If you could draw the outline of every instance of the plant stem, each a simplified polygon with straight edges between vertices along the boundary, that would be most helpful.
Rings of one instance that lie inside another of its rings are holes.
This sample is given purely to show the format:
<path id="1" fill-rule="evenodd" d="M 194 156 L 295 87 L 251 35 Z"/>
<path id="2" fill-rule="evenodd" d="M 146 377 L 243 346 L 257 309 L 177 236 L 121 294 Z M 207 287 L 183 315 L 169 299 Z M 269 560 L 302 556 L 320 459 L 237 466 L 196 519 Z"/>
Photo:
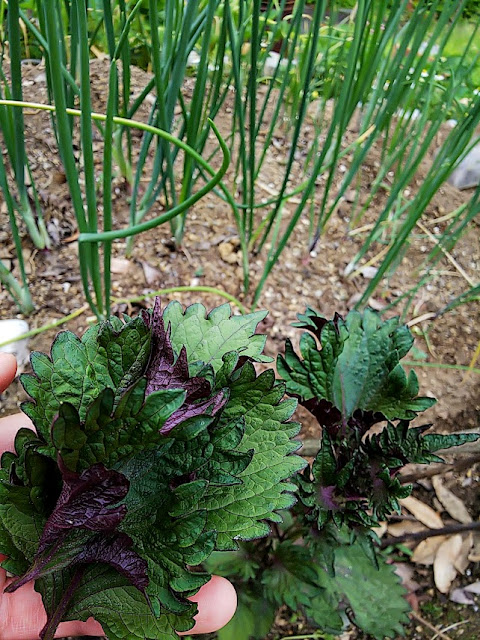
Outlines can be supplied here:
<path id="1" fill-rule="evenodd" d="M 10 339 L 0 343 L 0 348 L 12 343 L 25 339 L 33 337 L 39 334 L 55 328 L 62 325 L 75 318 L 79 316 L 83 313 L 90 307 L 87 303 L 81 307 L 73 312 L 59 319 L 35 329 L 33 329 L 19 336 Z"/>
<path id="2" fill-rule="evenodd" d="M 236 298 L 232 295 L 219 289 L 207 286 L 203 286 L 183 286 L 161 289 L 138 297 L 119 299 L 115 298 L 114 301 L 116 304 L 125 303 L 132 303 L 139 302 L 146 299 L 157 296 L 166 295 L 170 293 L 193 292 L 200 292 L 209 293 L 223 297 L 237 307 L 243 315 L 247 313 L 247 311 L 243 304 Z"/>
<path id="3" fill-rule="evenodd" d="M 87 218 L 86 219 L 88 231 L 94 233 L 98 230 L 98 223 L 94 158 L 92 128 L 92 107 L 90 81 L 87 12 L 87 5 L 85 0 L 76 0 L 76 24 L 78 25 L 80 69 L 80 106 L 81 110 L 80 123 L 80 131 L 84 164 L 85 194 Z M 100 266 L 99 247 L 97 243 L 91 243 L 87 250 L 89 255 L 88 266 L 91 281 L 95 294 L 96 307 L 100 316 L 104 318 L 104 312 Z M 106 138 L 106 145 L 110 146 L 110 141 Z"/>
<path id="4" fill-rule="evenodd" d="M 402 361 L 402 364 L 414 367 L 426 367 L 444 369 L 455 369 L 461 371 L 470 371 L 473 373 L 480 374 L 480 369 L 476 368 L 472 369 L 469 366 L 443 363 L 436 363 L 413 361 Z"/>
<path id="5" fill-rule="evenodd" d="M 28 287 L 25 285 L 22 287 L 10 271 L 5 266 L 0 259 L 0 282 L 2 282 L 16 303 L 22 314 L 29 315 L 34 309 L 34 307 Z M 16 342 L 18 338 L 14 338 L 11 342 Z"/>
<path id="6" fill-rule="evenodd" d="M 418 480 L 449 472 L 453 469 L 457 471 L 464 469 L 470 468 L 476 463 L 480 462 L 480 455 L 474 455 L 474 456 L 462 459 L 450 464 L 445 463 L 441 464 L 429 465 L 428 468 L 420 469 L 417 473 L 413 473 L 399 476 L 399 479 L 402 484 L 409 484 L 418 481 Z"/>
<path id="7" fill-rule="evenodd" d="M 56 106 L 50 110 L 55 111 L 60 154 L 65 171 L 74 209 L 75 215 L 80 232 L 85 232 L 89 230 L 84 208 L 81 191 L 79 183 L 77 166 L 73 151 L 73 142 L 68 115 L 76 115 L 69 112 L 66 105 L 65 88 L 61 76 L 58 72 L 62 63 L 62 59 L 59 38 L 59 28 L 56 15 L 56 2 L 49 0 L 44 3 L 45 9 L 47 40 L 49 47 L 49 66 L 52 83 L 52 94 Z M 92 298 L 89 287 L 89 262 L 91 251 L 89 247 L 79 245 L 79 265 L 85 296 L 95 314 L 99 317 L 99 311 Z M 81 116 L 81 110 L 77 114 Z"/>
<path id="8" fill-rule="evenodd" d="M 436 634 L 434 637 L 438 636 L 444 640 L 452 640 L 452 638 L 446 634 L 426 620 L 416 612 L 412 610 L 409 614 L 415 619 L 422 625 L 428 628 Z"/>
<path id="9" fill-rule="evenodd" d="M 40 230 L 35 221 L 35 217 L 30 205 L 25 180 L 25 174 L 27 166 L 25 147 L 23 110 L 15 110 L 13 115 L 14 123 L 14 134 L 15 156 L 12 160 L 14 167 L 15 179 L 19 194 L 19 210 L 24 220 L 31 238 L 36 247 L 42 249 L 49 246 L 48 235 Z M 19 2 L 17 0 L 9 3 L 8 10 L 8 22 L 11 74 L 11 92 L 14 100 L 23 100 L 22 89 L 21 54 L 19 19 Z"/>
<path id="10" fill-rule="evenodd" d="M 44 627 L 40 633 L 41 640 L 53 640 L 58 626 L 62 620 L 62 618 L 74 593 L 84 574 L 84 567 L 79 567 L 74 574 L 70 583 L 64 593 L 56 609 L 47 621 Z"/>

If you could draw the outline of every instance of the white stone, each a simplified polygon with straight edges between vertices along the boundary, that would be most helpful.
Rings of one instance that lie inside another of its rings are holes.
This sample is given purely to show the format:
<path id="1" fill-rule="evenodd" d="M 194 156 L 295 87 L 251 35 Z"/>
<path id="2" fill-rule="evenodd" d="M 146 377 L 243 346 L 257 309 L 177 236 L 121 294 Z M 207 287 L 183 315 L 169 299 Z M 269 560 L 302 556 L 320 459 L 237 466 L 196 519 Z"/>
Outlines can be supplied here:
<path id="1" fill-rule="evenodd" d="M 458 165 L 448 178 L 448 182 L 455 187 L 459 189 L 467 189 L 477 187 L 480 183 L 480 138 L 479 140 L 479 144 L 476 144 Z"/>
<path id="2" fill-rule="evenodd" d="M 279 53 L 272 50 L 268 55 L 264 65 L 264 75 L 268 77 L 273 76 L 280 63 L 281 57 Z"/>
<path id="3" fill-rule="evenodd" d="M 4 320 L 0 320 L 0 343 L 17 338 L 29 331 L 29 325 L 24 320 L 14 319 L 8 319 Z M 12 353 L 16 356 L 19 367 L 27 363 L 29 359 L 30 353 L 28 346 L 28 338 L 21 340 L 17 340 L 8 344 L 0 348 L 0 352 L 8 353 Z"/>
<path id="4" fill-rule="evenodd" d="M 192 50 L 189 54 L 187 58 L 187 67 L 196 67 L 200 64 L 201 56 L 194 50 Z"/>

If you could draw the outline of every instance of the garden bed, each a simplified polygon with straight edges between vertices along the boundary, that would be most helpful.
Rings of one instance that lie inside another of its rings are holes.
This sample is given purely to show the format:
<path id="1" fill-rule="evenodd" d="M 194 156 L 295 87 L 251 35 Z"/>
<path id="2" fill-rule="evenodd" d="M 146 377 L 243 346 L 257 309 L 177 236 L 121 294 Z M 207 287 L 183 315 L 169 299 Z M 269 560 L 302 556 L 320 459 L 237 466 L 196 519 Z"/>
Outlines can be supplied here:
<path id="1" fill-rule="evenodd" d="M 477 371 L 469 374 L 457 367 L 468 367 L 480 339 L 479 302 L 469 303 L 435 319 L 434 315 L 468 287 L 465 278 L 477 279 L 480 262 L 478 227 L 472 226 L 450 254 L 439 263 L 435 277 L 417 293 L 407 317 L 417 338 L 415 355 L 421 394 L 433 395 L 440 401 L 425 415 L 438 431 L 453 431 L 479 428 L 480 400 Z M 119 302 L 165 288 L 184 286 L 216 286 L 239 298 L 247 308 L 252 300 L 243 294 L 240 244 L 229 206 L 210 193 L 188 215 L 183 246 L 176 249 L 167 224 L 136 238 L 132 259 L 124 258 L 125 242 L 114 242 L 113 284 L 114 312 L 132 312 L 150 305 L 151 301 Z M 307 304 L 320 310 L 325 317 L 346 313 L 355 303 L 369 276 L 369 270 L 346 278 L 345 269 L 361 245 L 365 231 L 347 228 L 355 203 L 344 199 L 313 251 L 309 252 L 308 217 L 301 219 L 263 291 L 259 306 L 270 311 L 260 330 L 268 335 L 266 353 L 274 357 L 282 350 L 285 337 L 296 339 L 296 331 L 290 325 Z M 77 231 L 61 162 L 54 152 L 56 145 L 47 113 L 27 110 L 25 119 L 27 144 L 46 221 L 55 246 L 51 251 L 37 252 L 24 236 L 24 253 L 36 311 L 28 319 L 31 328 L 37 328 L 69 314 L 85 305 L 77 264 Z M 426 252 L 432 248 L 438 228 L 445 229 L 446 215 L 471 198 L 471 192 L 461 192 L 445 183 L 429 205 L 399 267 L 370 302 L 379 310 L 393 301 L 416 282 Z M 279 190 L 283 174 L 281 167 L 288 151 L 280 126 L 260 180 L 266 199 Z M 46 103 L 44 71 L 39 65 L 24 68 L 24 99 Z M 431 575 L 426 571 L 421 597 L 437 599 L 430 606 L 430 620 L 439 625 L 437 606 L 447 620 L 452 608 L 460 607 L 460 615 L 473 618 L 473 610 L 449 603 L 443 612 L 444 601 L 433 594 Z M 474 468 L 455 475 L 454 491 L 467 503 L 475 519 L 480 515 L 479 497 L 468 488 L 467 477 L 478 480 L 478 471 Z M 109 62 L 99 59 L 92 64 L 92 84 L 95 88 L 95 111 L 104 111 Z M 128 221 L 128 189 L 117 179 L 113 195 L 117 228 Z M 366 198 L 375 175 L 380 149 L 374 148 L 363 166 L 360 199 Z M 177 299 L 186 305 L 200 300 L 210 309 L 223 301 L 219 297 L 199 292 L 166 295 L 164 300 Z M 24 396 L 18 381 L 2 397 L 0 415 L 15 412 Z M 6 227 L 0 230 L 0 258 L 14 260 L 14 249 Z M 31 350 L 47 351 L 56 331 L 47 331 L 30 339 Z M 287 613 L 277 621 L 277 633 L 286 636 L 302 629 Z M 81 334 L 93 319 L 87 309 L 65 327 Z M 0 294 L 0 319 L 13 317 L 17 313 L 5 289 Z M 371 224 L 385 204 L 380 193 L 375 199 L 360 227 Z M 149 77 L 145 72 L 133 69 L 132 93 L 139 93 Z M 318 438 L 317 428 L 301 413 L 303 438 Z M 436 148 L 432 148 L 430 159 L 425 161 L 409 188 L 414 191 L 421 183 Z M 314 129 L 307 122 L 299 154 L 306 153 Z M 254 284 L 261 272 L 261 256 L 251 260 L 251 277 Z M 216 122 L 222 132 L 229 132 L 228 106 Z M 464 625 L 457 628 L 464 639 L 477 637 L 479 632 Z M 434 632 L 417 631 L 418 620 L 412 623 L 411 637 L 430 637 Z M 346 145 L 355 137 L 354 129 L 347 134 Z M 295 177 L 300 182 L 300 156 Z M 478 568 L 467 580 L 478 579 Z M 101 151 L 101 139 L 93 141 Z M 454 629 L 449 637 L 460 637 Z M 151 215 L 159 215 L 160 205 Z"/>

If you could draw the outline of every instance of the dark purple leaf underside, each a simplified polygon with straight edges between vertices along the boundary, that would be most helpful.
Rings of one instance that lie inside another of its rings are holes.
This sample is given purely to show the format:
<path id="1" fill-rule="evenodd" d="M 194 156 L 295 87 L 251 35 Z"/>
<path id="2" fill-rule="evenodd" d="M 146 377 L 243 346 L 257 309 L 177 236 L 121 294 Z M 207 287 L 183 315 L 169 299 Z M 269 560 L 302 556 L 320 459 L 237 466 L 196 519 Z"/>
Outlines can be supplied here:
<path id="1" fill-rule="evenodd" d="M 147 566 L 147 562 L 143 559 L 131 548 L 133 543 L 130 537 L 123 533 L 118 533 L 113 536 L 107 538 L 98 536 L 95 540 L 90 542 L 80 553 L 75 559 L 75 564 L 99 562 L 106 563 L 116 569 L 119 573 L 123 575 L 138 589 L 143 592 L 148 585 Z"/>
<path id="2" fill-rule="evenodd" d="M 59 458 L 59 465 L 63 478 L 63 487 L 55 508 L 47 521 L 39 544 L 38 553 L 42 553 L 61 536 L 73 528 L 82 528 L 94 531 L 113 531 L 125 517 L 126 511 L 125 505 L 114 506 L 127 495 L 129 484 L 127 478 L 117 471 L 106 469 L 102 463 L 96 464 L 79 474 L 68 470 Z"/>
<path id="3" fill-rule="evenodd" d="M 144 313 L 144 321 L 150 326 L 152 333 L 152 353 L 146 373 L 147 380 L 146 395 L 162 389 L 182 389 L 186 391 L 185 403 L 176 411 L 170 417 L 161 429 L 161 433 L 167 433 L 174 427 L 189 418 L 201 415 L 210 410 L 213 415 L 222 408 L 226 401 L 223 392 L 217 393 L 214 397 L 209 397 L 211 392 L 210 383 L 203 377 L 190 377 L 189 372 L 186 348 L 182 348 L 176 360 L 170 337 L 171 330 L 170 326 L 166 330 L 160 301 L 157 297 L 152 315 Z M 201 398 L 203 402 L 196 402 Z"/>

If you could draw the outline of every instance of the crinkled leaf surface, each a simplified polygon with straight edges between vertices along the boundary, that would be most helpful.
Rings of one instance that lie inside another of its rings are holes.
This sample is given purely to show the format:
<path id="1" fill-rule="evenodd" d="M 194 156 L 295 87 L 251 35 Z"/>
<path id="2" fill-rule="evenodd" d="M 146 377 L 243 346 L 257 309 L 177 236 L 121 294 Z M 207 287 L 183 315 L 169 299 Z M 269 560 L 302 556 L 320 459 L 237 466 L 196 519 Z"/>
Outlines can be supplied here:
<path id="1" fill-rule="evenodd" d="M 126 506 L 120 503 L 128 493 L 129 483 L 125 476 L 116 471 L 108 469 L 101 463 L 97 463 L 80 474 L 72 472 L 62 466 L 63 486 L 55 508 L 46 522 L 39 544 L 39 553 L 43 552 L 67 532 L 75 527 L 99 532 L 103 531 L 110 532 L 117 528 L 126 515 Z"/>
<path id="2" fill-rule="evenodd" d="M 407 615 L 410 608 L 405 598 L 405 591 L 400 582 L 400 578 L 395 574 L 394 567 L 386 563 L 382 556 L 378 556 L 379 568 L 375 568 L 371 561 L 358 545 L 342 545 L 335 551 L 335 576 L 331 577 L 324 573 L 319 574 L 321 585 L 338 601 L 348 601 L 352 611 L 352 621 L 365 632 L 378 640 L 382 640 L 386 637 L 395 637 L 402 632 L 402 624 L 409 622 Z"/>
<path id="3" fill-rule="evenodd" d="M 427 425 L 419 427 L 410 427 L 408 421 L 401 421 L 396 425 L 390 423 L 378 434 L 374 435 L 367 439 L 363 446 L 367 452 L 381 456 L 387 461 L 389 467 L 399 467 L 409 462 L 419 464 L 427 464 L 431 462 L 443 462 L 442 458 L 434 454 L 436 451 L 462 445 L 468 442 L 474 442 L 480 438 L 480 434 L 476 433 L 456 434 L 424 434 L 425 430 L 429 429 L 431 425 Z"/>
<path id="4" fill-rule="evenodd" d="M 45 525 L 46 517 L 35 509 L 30 498 L 30 488 L 21 486 L 13 486 L 4 482 L 0 482 L 0 519 L 2 526 L 0 533 L 8 534 L 1 537 L 0 541 L 6 545 L 1 547 L 1 552 L 8 552 L 20 565 L 24 567 L 32 562 L 36 551 L 41 533 Z"/>
<path id="5" fill-rule="evenodd" d="M 184 614 L 155 613 L 148 604 L 143 594 L 134 587 L 129 585 L 126 579 L 107 565 L 100 564 L 91 566 L 85 571 L 64 615 L 64 620 L 80 620 L 85 621 L 92 616 L 99 620 L 109 640 L 128 640 L 132 638 L 173 640 L 179 638 L 174 630 L 188 630 L 192 625 L 192 618 L 197 608 L 192 604 Z M 36 587 L 43 595 L 45 601 L 52 604 L 54 608 L 58 606 L 61 594 L 67 590 L 73 576 L 70 570 L 40 579 Z M 51 613 L 47 605 L 47 613 Z"/>
<path id="6" fill-rule="evenodd" d="M 300 341 L 300 355 L 296 354 L 291 343 L 287 341 L 285 355 L 278 358 L 277 369 L 286 381 L 288 393 L 296 397 L 317 419 L 322 428 L 322 441 L 310 473 L 298 479 L 301 499 L 307 510 L 305 517 L 321 529 L 330 519 L 338 526 L 345 524 L 353 528 L 370 528 L 391 513 L 399 510 L 399 500 L 409 494 L 411 488 L 402 486 L 396 476 L 400 468 L 408 462 L 428 462 L 435 459 L 432 447 L 434 441 L 422 436 L 424 429 L 409 429 L 409 422 L 435 402 L 434 398 L 418 397 L 418 381 L 413 371 L 407 375 L 399 362 L 412 347 L 413 339 L 407 327 L 400 326 L 397 318 L 384 320 L 373 311 L 352 312 L 344 319 L 337 315 L 329 322 L 312 309 L 308 309 L 296 325 L 312 332 L 303 334 Z M 387 421 L 387 425 L 381 433 L 368 437 L 373 424 Z M 398 425 L 393 425 L 392 420 L 400 420 Z"/>
<path id="7" fill-rule="evenodd" d="M 295 500 L 290 492 L 296 487 L 285 480 L 305 466 L 305 462 L 300 458 L 291 454 L 298 449 L 299 444 L 290 440 L 298 433 L 299 425 L 286 422 L 291 416 L 297 403 L 292 400 L 282 400 L 285 388 L 283 384 L 275 382 L 273 371 L 266 371 L 257 377 L 253 365 L 247 362 L 231 382 L 229 401 L 222 414 L 220 424 L 237 421 L 241 416 L 245 422 L 245 434 L 238 448 L 242 451 L 256 450 L 250 465 L 238 476 L 243 483 L 226 487 L 211 486 L 199 505 L 208 511 L 208 525 L 218 532 L 217 545 L 219 549 L 236 549 L 235 539 L 247 540 L 269 534 L 269 526 L 264 520 L 277 522 L 282 520 L 275 511 L 290 507 Z"/>
<path id="8" fill-rule="evenodd" d="M 81 339 L 69 331 L 60 332 L 53 343 L 50 356 L 36 352 L 32 353 L 31 362 L 34 375 L 27 374 L 21 375 L 21 381 L 27 393 L 32 399 L 22 405 L 22 409 L 32 420 L 39 434 L 48 442 L 50 428 L 61 404 L 67 401 L 78 410 L 82 421 L 92 401 L 107 387 L 114 389 L 117 397 L 135 380 L 141 375 L 147 363 L 150 350 L 150 331 L 139 317 L 124 324 L 117 319 L 89 328 Z"/>
<path id="9" fill-rule="evenodd" d="M 162 389 L 183 389 L 185 393 L 184 403 L 167 420 L 160 430 L 161 433 L 167 433 L 174 427 L 184 421 L 193 417 L 201 415 L 208 412 L 212 415 L 218 412 L 226 402 L 226 398 L 223 392 L 221 391 L 212 396 L 210 382 L 205 378 L 197 376 L 190 376 L 189 371 L 186 347 L 182 346 L 176 358 L 171 341 L 171 323 L 166 330 L 161 308 L 160 300 L 157 298 L 152 314 L 144 313 L 144 319 L 151 328 L 152 332 L 152 347 L 150 361 L 146 373 L 147 383 L 146 392 L 147 396 Z"/>
<path id="10" fill-rule="evenodd" d="M 212 367 L 215 372 L 222 366 L 222 358 L 227 352 L 236 351 L 242 356 L 248 357 L 259 362 L 269 362 L 270 359 L 262 354 L 267 336 L 254 335 L 257 325 L 266 317 L 266 312 L 260 311 L 244 315 L 231 315 L 231 309 L 228 304 L 222 305 L 211 311 L 208 315 L 204 306 L 200 304 L 191 305 L 185 309 L 177 302 L 171 302 L 165 309 L 163 318 L 166 326 L 171 323 L 172 330 L 171 337 L 173 346 L 177 353 L 185 346 L 189 363 L 199 361 Z"/>
<path id="11" fill-rule="evenodd" d="M 69 442 L 63 435 L 63 431 L 58 435 L 55 422 L 53 429 L 54 442 L 67 464 L 70 459 L 77 459 L 77 469 L 81 470 L 101 461 L 109 467 L 118 464 L 121 460 L 146 450 L 162 441 L 161 429 L 172 414 L 181 407 L 186 393 L 181 389 L 168 389 L 155 392 L 145 398 L 146 381 L 143 377 L 123 394 L 114 409 L 114 392 L 108 388 L 102 391 L 89 407 L 83 423 L 78 420 L 70 422 L 68 426 Z M 70 454 L 70 458 L 66 458 L 65 453 Z"/>
<path id="12" fill-rule="evenodd" d="M 300 343 L 301 360 L 294 352 L 291 343 L 287 341 L 285 356 L 279 356 L 277 366 L 280 374 L 287 381 L 287 392 L 305 401 L 315 398 L 327 400 L 340 410 L 345 419 L 350 418 L 356 409 L 381 413 L 388 419 L 413 419 L 417 413 L 423 411 L 435 402 L 433 398 L 418 397 L 418 381 L 413 370 L 407 375 L 399 362 L 411 347 L 413 340 L 408 328 L 398 325 L 397 317 L 383 322 L 376 313 L 367 310 L 362 314 L 350 311 L 345 320 L 339 319 L 324 323 L 320 331 L 321 349 L 312 335 L 303 334 Z"/>
<path id="13" fill-rule="evenodd" d="M 322 588 L 317 586 L 317 573 L 313 566 L 311 554 L 305 546 L 295 545 L 292 541 L 286 540 L 277 546 L 274 553 L 274 563 L 263 572 L 262 581 L 267 598 L 279 606 L 285 604 L 295 611 L 302 606 L 308 605 L 312 598 L 319 594 Z"/>

